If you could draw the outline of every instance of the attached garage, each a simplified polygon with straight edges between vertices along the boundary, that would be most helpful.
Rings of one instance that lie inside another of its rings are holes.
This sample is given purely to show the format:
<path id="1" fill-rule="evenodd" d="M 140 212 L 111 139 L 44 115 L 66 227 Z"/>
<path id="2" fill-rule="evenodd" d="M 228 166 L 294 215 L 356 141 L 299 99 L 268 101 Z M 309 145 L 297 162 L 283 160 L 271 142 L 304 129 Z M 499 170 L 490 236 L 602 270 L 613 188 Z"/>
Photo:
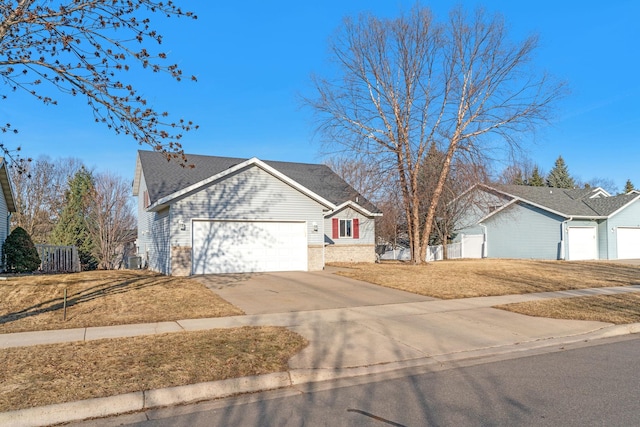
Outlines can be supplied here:
<path id="1" fill-rule="evenodd" d="M 617 227 L 617 259 L 640 259 L 640 227 Z"/>
<path id="2" fill-rule="evenodd" d="M 243 221 L 193 220 L 192 229 L 192 274 L 208 274 L 279 271 L 308 271 L 307 222 Z"/>
<path id="3" fill-rule="evenodd" d="M 568 255 L 569 260 L 590 260 L 597 259 L 597 238 L 596 227 L 568 227 L 568 244 L 569 246 Z"/>

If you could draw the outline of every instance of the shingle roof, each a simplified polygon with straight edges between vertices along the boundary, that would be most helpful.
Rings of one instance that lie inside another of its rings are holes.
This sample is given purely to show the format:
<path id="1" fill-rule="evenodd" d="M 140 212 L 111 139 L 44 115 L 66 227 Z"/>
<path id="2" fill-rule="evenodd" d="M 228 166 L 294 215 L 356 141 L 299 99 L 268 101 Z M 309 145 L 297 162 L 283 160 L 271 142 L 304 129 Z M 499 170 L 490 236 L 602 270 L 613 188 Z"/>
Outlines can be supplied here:
<path id="1" fill-rule="evenodd" d="M 608 216 L 615 212 L 637 197 L 637 195 L 623 195 L 608 197 L 603 197 L 589 198 L 599 189 L 565 189 L 545 187 L 538 187 L 518 185 L 492 185 L 488 187 L 499 191 L 564 215 L 569 216 Z"/>
<path id="2" fill-rule="evenodd" d="M 161 153 L 142 150 L 138 152 L 151 204 L 162 198 L 193 185 L 246 161 L 249 159 L 186 154 L 188 161 L 194 168 L 182 167 L 175 162 L 169 162 Z M 357 197 L 357 204 L 372 213 L 380 213 L 379 209 L 361 195 L 326 165 L 262 160 L 264 163 L 316 194 L 334 204 L 339 205 L 350 200 L 355 202 Z"/>

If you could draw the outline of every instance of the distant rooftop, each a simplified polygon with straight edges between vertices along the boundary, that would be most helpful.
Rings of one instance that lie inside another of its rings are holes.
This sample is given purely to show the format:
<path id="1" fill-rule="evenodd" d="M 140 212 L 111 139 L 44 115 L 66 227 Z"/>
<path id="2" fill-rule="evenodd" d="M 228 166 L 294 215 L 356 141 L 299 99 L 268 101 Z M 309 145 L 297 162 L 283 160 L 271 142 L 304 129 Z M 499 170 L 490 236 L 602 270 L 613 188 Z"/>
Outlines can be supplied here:
<path id="1" fill-rule="evenodd" d="M 602 188 L 568 189 L 545 187 L 539 187 L 520 185 L 495 185 L 485 186 L 504 193 L 568 216 L 608 216 L 639 196 L 635 194 L 629 194 L 614 196 L 609 196 Z"/>

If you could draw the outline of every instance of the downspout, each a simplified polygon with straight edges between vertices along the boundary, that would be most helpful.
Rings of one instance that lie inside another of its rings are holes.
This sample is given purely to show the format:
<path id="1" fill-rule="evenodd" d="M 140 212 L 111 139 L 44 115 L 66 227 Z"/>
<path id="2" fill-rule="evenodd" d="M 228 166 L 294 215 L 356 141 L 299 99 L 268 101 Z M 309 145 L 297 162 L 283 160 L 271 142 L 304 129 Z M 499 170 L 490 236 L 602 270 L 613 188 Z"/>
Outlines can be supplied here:
<path id="1" fill-rule="evenodd" d="M 566 220 L 562 222 L 561 227 L 561 233 L 560 250 L 559 259 L 561 260 L 565 260 L 566 258 L 565 248 L 566 234 L 566 227 L 568 223 L 568 222 L 573 220 L 573 216 L 569 216 Z"/>
<path id="2" fill-rule="evenodd" d="M 324 272 L 325 268 L 325 252 L 326 248 L 325 239 L 326 234 L 325 233 L 325 218 L 323 214 L 321 222 L 321 231 L 322 245 L 321 243 L 322 251 L 322 269 Z"/>
<path id="3" fill-rule="evenodd" d="M 484 229 L 483 236 L 482 256 L 482 258 L 487 258 L 488 254 L 487 243 L 487 229 L 486 225 L 482 224 L 478 224 Z"/>

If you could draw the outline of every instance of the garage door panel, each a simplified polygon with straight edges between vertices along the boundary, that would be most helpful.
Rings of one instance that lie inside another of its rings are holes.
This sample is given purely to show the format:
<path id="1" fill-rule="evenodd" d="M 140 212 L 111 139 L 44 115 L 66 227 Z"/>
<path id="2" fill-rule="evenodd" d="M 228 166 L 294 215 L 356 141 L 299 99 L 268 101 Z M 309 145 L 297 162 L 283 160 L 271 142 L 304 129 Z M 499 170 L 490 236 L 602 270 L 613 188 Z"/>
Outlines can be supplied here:
<path id="1" fill-rule="evenodd" d="M 640 259 L 640 227 L 617 227 L 617 259 Z"/>
<path id="2" fill-rule="evenodd" d="M 307 270 L 307 249 L 306 224 L 299 222 L 206 221 L 194 221 L 193 228 L 193 274 L 206 274 L 281 271 Z"/>
<path id="3" fill-rule="evenodd" d="M 569 260 L 588 260 L 597 259 L 597 235 L 595 227 L 569 227 L 568 230 L 569 254 Z"/>

